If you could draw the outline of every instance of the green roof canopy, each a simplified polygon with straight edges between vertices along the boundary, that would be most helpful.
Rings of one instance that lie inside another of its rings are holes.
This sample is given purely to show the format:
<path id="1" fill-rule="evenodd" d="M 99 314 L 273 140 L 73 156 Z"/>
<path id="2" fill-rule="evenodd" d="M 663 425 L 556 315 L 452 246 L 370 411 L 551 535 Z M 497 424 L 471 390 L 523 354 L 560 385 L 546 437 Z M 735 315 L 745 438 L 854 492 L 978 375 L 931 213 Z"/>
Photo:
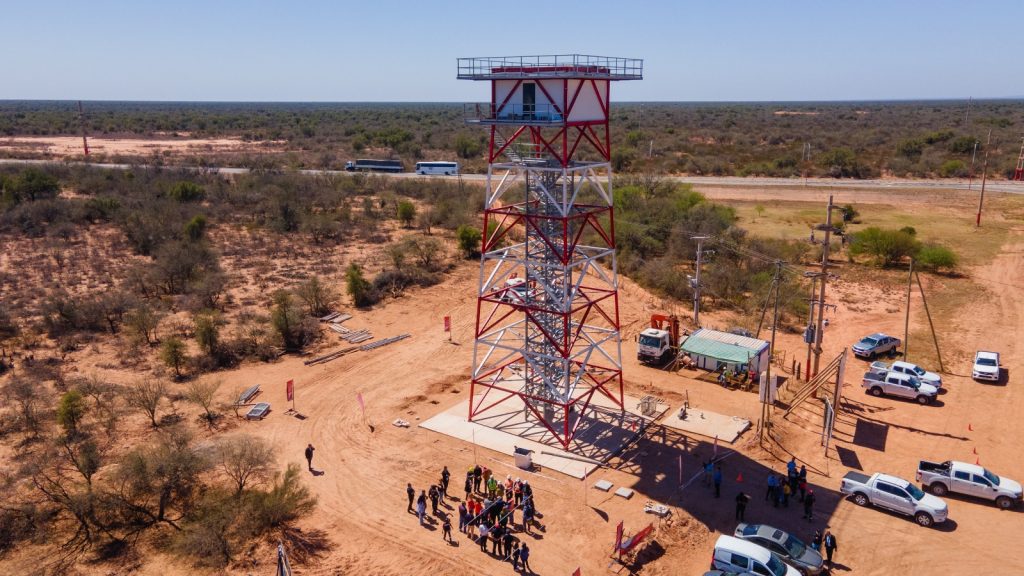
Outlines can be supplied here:
<path id="1" fill-rule="evenodd" d="M 681 346 L 682 350 L 693 355 L 700 355 L 710 357 L 720 361 L 735 364 L 747 364 L 758 353 L 750 349 L 734 344 L 701 338 L 696 334 L 686 340 Z"/>

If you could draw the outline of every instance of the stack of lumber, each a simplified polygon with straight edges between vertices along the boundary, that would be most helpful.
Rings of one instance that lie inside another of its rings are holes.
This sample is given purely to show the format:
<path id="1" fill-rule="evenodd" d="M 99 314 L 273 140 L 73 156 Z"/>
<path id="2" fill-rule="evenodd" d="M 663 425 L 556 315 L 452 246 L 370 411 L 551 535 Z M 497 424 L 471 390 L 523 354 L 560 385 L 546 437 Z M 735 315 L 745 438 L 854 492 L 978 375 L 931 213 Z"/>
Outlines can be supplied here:
<path id="1" fill-rule="evenodd" d="M 321 356 L 305 361 L 304 365 L 316 365 L 325 363 L 357 351 L 369 351 L 410 337 L 410 334 L 403 334 L 392 337 L 359 346 L 351 346 L 337 350 Z M 368 336 L 366 339 L 372 338 L 372 336 Z"/>
<path id="2" fill-rule="evenodd" d="M 373 338 L 373 336 L 367 328 L 355 331 L 350 331 L 347 333 L 341 334 L 341 338 L 346 341 L 353 344 L 359 343 Z"/>
<path id="3" fill-rule="evenodd" d="M 329 322 L 339 324 L 353 317 L 349 314 L 338 312 L 334 312 L 318 319 L 322 322 Z"/>

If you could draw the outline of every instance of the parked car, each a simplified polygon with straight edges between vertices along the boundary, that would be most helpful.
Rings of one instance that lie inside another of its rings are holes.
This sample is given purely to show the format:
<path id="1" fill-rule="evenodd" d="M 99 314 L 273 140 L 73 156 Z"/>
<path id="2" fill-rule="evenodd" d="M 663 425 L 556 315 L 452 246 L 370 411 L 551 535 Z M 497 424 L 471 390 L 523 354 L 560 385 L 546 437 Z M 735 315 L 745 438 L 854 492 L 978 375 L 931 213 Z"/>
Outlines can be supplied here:
<path id="1" fill-rule="evenodd" d="M 752 542 L 766 548 L 776 554 L 786 562 L 800 570 L 803 574 L 812 575 L 820 574 L 823 569 L 823 560 L 820 553 L 809 546 L 793 535 L 782 530 L 768 525 L 740 523 L 735 530 L 734 536 L 738 538 Z"/>
<path id="2" fill-rule="evenodd" d="M 908 516 L 912 516 L 919 525 L 929 527 L 946 521 L 948 514 L 948 505 L 938 497 L 926 493 L 912 483 L 894 476 L 878 473 L 871 476 L 851 471 L 843 477 L 840 488 L 841 493 L 852 497 L 854 502 L 862 507 L 870 504 Z"/>
<path id="3" fill-rule="evenodd" d="M 923 405 L 931 402 L 938 395 L 938 389 L 930 384 L 921 383 L 915 376 L 894 372 L 881 373 L 869 371 L 864 374 L 862 384 L 869 394 L 878 397 L 886 395 L 912 399 Z"/>
<path id="4" fill-rule="evenodd" d="M 800 572 L 795 568 L 783 562 L 778 555 L 763 547 L 748 541 L 726 535 L 721 535 L 716 542 L 713 554 L 711 569 L 739 572 L 743 573 L 752 572 L 756 574 L 771 576 L 800 576 Z"/>
<path id="5" fill-rule="evenodd" d="M 933 372 L 927 371 L 915 364 L 909 362 L 899 361 L 894 362 L 890 365 L 882 361 L 876 361 L 871 363 L 869 370 L 882 373 L 890 371 L 914 376 L 919 380 L 924 383 L 930 384 L 940 389 L 942 388 L 942 379 L 940 375 Z"/>
<path id="6" fill-rule="evenodd" d="M 873 358 L 878 355 L 885 353 L 895 353 L 901 343 L 898 338 L 886 335 L 882 333 L 876 333 L 865 337 L 851 347 L 856 357 L 869 358 Z"/>
<path id="7" fill-rule="evenodd" d="M 982 351 L 977 351 L 975 357 L 972 370 L 972 378 L 976 380 L 999 381 L 1000 377 L 1000 360 L 998 352 Z"/>
<path id="8" fill-rule="evenodd" d="M 505 286 L 500 297 L 502 301 L 510 303 L 514 305 L 524 305 L 529 303 L 537 296 L 537 290 L 530 287 L 525 278 L 516 277 L 506 280 Z"/>
<path id="9" fill-rule="evenodd" d="M 719 570 L 712 570 L 705 572 L 703 576 L 757 576 L 756 574 L 748 572 L 740 573 L 734 572 L 730 572 Z"/>
<path id="10" fill-rule="evenodd" d="M 1000 509 L 1008 509 L 1022 501 L 1022 485 L 1018 482 L 995 474 L 979 465 L 956 461 L 947 461 L 940 463 L 921 460 L 916 477 L 917 481 L 937 496 L 942 496 L 949 492 L 964 494 L 994 501 Z"/>

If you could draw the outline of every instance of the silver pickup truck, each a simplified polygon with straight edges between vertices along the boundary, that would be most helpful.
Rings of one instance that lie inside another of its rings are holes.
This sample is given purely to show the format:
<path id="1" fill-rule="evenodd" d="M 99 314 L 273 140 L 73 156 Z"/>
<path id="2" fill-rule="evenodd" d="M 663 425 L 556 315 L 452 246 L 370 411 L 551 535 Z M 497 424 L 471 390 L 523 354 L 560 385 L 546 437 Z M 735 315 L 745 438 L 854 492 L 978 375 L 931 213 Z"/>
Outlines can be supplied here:
<path id="1" fill-rule="evenodd" d="M 910 482 L 893 476 L 877 473 L 870 476 L 856 472 L 849 472 L 843 477 L 840 488 L 841 493 L 852 497 L 854 502 L 861 506 L 872 505 L 890 510 L 908 516 L 912 516 L 919 525 L 926 527 L 947 521 L 948 508 L 945 502 L 937 497 L 926 493 Z"/>
<path id="2" fill-rule="evenodd" d="M 920 461 L 916 476 L 917 481 L 937 496 L 942 496 L 949 492 L 958 493 L 994 501 L 1000 509 L 1008 509 L 1022 501 L 1022 487 L 1020 483 L 1007 478 L 998 476 L 979 465 L 956 461 L 947 461 L 940 463 L 925 461 Z"/>
<path id="3" fill-rule="evenodd" d="M 938 395 L 938 389 L 934 386 L 923 383 L 914 376 L 897 372 L 890 371 L 885 373 L 870 371 L 863 375 L 862 385 L 869 394 L 878 397 L 888 395 L 912 399 L 923 405 L 932 401 Z"/>
<path id="4" fill-rule="evenodd" d="M 875 361 L 870 364 L 870 371 L 879 373 L 883 373 L 891 371 L 914 376 L 924 383 L 930 384 L 940 389 L 942 388 L 942 380 L 941 376 L 933 372 L 927 371 L 915 364 L 903 361 L 896 361 L 889 364 L 882 361 Z"/>

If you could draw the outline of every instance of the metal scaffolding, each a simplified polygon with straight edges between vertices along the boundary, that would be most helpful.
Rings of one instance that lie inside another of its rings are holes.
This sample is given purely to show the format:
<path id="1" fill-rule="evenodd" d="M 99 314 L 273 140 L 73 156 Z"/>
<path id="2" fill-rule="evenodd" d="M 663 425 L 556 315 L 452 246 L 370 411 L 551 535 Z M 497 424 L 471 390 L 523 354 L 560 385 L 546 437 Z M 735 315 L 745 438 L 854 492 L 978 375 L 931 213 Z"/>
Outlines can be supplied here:
<path id="1" fill-rule="evenodd" d="M 516 396 L 529 417 L 545 427 L 562 447 L 569 448 L 578 425 L 597 393 L 624 410 L 615 254 L 612 179 L 608 141 L 607 83 L 619 78 L 599 66 L 530 65 L 528 83 L 535 83 L 548 102 L 509 102 L 525 82 L 505 59 L 493 78 L 486 66 L 473 64 L 471 78 L 506 82 L 501 102 L 496 87 L 492 86 L 493 102 L 469 122 L 490 125 L 491 134 L 469 412 L 470 420 Z M 597 161 L 575 160 L 581 142 L 588 142 Z M 576 100 L 601 103 L 583 114 L 573 111 Z M 508 140 L 497 130 L 498 124 L 515 128 Z M 558 122 L 536 122 L 536 109 Z M 506 105 L 517 112 L 505 115 Z"/>

